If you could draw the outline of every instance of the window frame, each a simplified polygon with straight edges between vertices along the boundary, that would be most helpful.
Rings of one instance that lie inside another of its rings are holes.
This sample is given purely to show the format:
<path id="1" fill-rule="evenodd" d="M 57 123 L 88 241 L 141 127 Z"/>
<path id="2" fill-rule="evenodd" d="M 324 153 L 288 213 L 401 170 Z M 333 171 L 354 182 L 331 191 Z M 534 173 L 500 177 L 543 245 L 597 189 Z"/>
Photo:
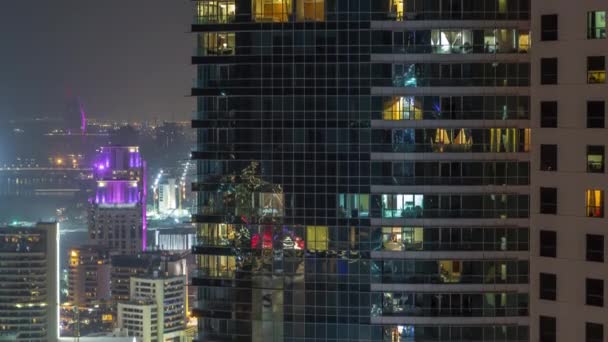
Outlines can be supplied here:
<path id="1" fill-rule="evenodd" d="M 554 128 L 558 127 L 558 101 L 540 101 L 540 128 Z"/>
<path id="2" fill-rule="evenodd" d="M 548 57 L 546 58 L 540 58 L 540 85 L 558 85 L 559 62 L 557 57 Z"/>
<path id="3" fill-rule="evenodd" d="M 603 279 L 587 278 L 585 280 L 585 304 L 589 306 L 604 307 L 604 283 Z"/>
<path id="4" fill-rule="evenodd" d="M 558 144 L 540 144 L 540 170 L 543 171 L 553 172 L 558 171 Z"/>
<path id="5" fill-rule="evenodd" d="M 545 14 L 541 16 L 541 41 L 554 41 L 558 40 L 559 36 L 559 18 L 558 14 Z"/>
<path id="6" fill-rule="evenodd" d="M 539 191 L 540 193 L 540 214 L 550 214 L 555 215 L 557 214 L 558 198 L 558 193 L 557 188 L 551 187 L 540 187 Z M 546 196 L 548 196 L 551 195 L 551 197 L 555 197 L 555 203 L 551 203 L 547 202 Z"/>
<path id="7" fill-rule="evenodd" d="M 597 101 L 593 100 L 591 101 L 587 101 L 587 113 L 586 117 L 587 121 L 587 128 L 605 128 L 605 101 Z M 599 111 L 601 106 L 601 116 Z M 598 112 L 595 113 L 596 109 Z"/>
<path id="8" fill-rule="evenodd" d="M 539 275 L 539 299 L 544 300 L 557 301 L 557 275 L 549 273 L 544 273 L 540 272 Z"/>
<path id="9" fill-rule="evenodd" d="M 547 230 L 540 230 L 539 235 L 539 255 L 542 257 L 548 257 L 557 258 L 557 231 Z M 548 242 L 547 244 L 543 244 L 544 241 Z"/>
<path id="10" fill-rule="evenodd" d="M 604 239 L 604 235 L 596 234 L 586 234 L 586 243 L 585 247 L 586 255 L 586 261 L 604 263 L 604 257 L 605 251 L 604 253 L 605 246 Z M 597 246 L 593 246 L 591 245 L 597 244 Z"/>

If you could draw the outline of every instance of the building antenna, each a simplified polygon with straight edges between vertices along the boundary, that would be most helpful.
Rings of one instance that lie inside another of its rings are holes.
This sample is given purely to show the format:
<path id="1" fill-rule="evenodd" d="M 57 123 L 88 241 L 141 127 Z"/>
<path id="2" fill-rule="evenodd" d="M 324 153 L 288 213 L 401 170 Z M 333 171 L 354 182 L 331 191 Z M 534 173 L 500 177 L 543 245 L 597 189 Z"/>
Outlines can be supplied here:
<path id="1" fill-rule="evenodd" d="M 83 103 L 82 102 L 80 98 L 78 98 L 79 109 L 81 118 L 81 127 L 80 127 L 82 136 L 83 135 L 85 135 L 86 131 L 87 123 L 86 114 Z"/>

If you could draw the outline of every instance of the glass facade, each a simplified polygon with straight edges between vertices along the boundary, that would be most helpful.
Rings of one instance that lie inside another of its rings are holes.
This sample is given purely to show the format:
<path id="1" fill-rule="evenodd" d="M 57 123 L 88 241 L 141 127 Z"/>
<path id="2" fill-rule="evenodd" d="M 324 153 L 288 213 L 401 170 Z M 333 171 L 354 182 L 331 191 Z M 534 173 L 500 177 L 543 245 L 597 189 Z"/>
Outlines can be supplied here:
<path id="1" fill-rule="evenodd" d="M 192 60 L 198 75 L 191 94 L 198 99 L 193 127 L 198 131 L 197 149 L 191 155 L 197 162 L 198 212 L 193 216 L 198 228 L 197 259 L 199 270 L 192 275 L 192 282 L 198 289 L 198 300 L 191 311 L 199 318 L 199 341 L 528 341 L 528 247 L 530 123 L 529 78 L 529 0 L 196 0 L 193 29 L 198 44 Z M 469 20 L 463 28 L 454 27 L 458 20 Z M 410 21 L 425 25 L 412 28 Z"/>

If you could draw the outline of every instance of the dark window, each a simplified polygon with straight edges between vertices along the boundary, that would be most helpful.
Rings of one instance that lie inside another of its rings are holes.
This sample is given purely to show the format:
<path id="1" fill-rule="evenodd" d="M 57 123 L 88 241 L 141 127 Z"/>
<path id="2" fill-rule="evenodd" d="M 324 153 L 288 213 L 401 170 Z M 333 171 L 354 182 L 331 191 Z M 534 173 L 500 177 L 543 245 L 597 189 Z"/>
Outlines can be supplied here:
<path id="1" fill-rule="evenodd" d="M 604 146 L 598 145 L 593 145 L 591 146 L 587 146 L 587 172 L 594 173 L 604 173 Z"/>
<path id="2" fill-rule="evenodd" d="M 539 342 L 556 342 L 556 317 L 540 316 L 539 319 Z"/>
<path id="3" fill-rule="evenodd" d="M 604 235 L 598 235 L 586 234 L 586 261 L 603 262 L 604 260 Z"/>
<path id="4" fill-rule="evenodd" d="M 553 41 L 558 39 L 558 14 L 551 14 L 549 15 L 541 15 L 541 41 Z"/>
<path id="5" fill-rule="evenodd" d="M 540 233 L 540 256 L 547 257 L 556 257 L 557 253 L 557 232 L 553 231 L 541 230 Z"/>
<path id="6" fill-rule="evenodd" d="M 602 324 L 586 322 L 586 334 L 585 341 L 588 342 L 603 342 L 603 326 Z"/>
<path id="7" fill-rule="evenodd" d="M 605 115 L 604 111 L 605 109 L 605 105 L 604 101 L 587 101 L 587 128 L 605 128 Z"/>
<path id="8" fill-rule="evenodd" d="M 557 171 L 558 167 L 557 168 L 558 149 L 557 145 L 549 145 L 541 144 L 540 152 L 541 166 L 540 166 L 542 171 Z"/>
<path id="9" fill-rule="evenodd" d="M 555 301 L 557 296 L 556 282 L 557 282 L 555 274 L 544 273 L 540 273 L 540 299 L 551 300 Z"/>
<path id="10" fill-rule="evenodd" d="M 557 214 L 557 188 L 552 188 L 540 187 L 540 212 L 543 214 Z"/>
<path id="11" fill-rule="evenodd" d="M 605 83 L 606 78 L 605 61 L 605 56 L 591 56 L 587 58 L 587 83 L 592 84 L 601 84 Z"/>
<path id="12" fill-rule="evenodd" d="M 540 125 L 544 128 L 553 128 L 557 127 L 558 122 L 558 108 L 557 101 L 542 101 L 541 104 L 541 121 Z"/>
<path id="13" fill-rule="evenodd" d="M 541 84 L 546 85 L 557 84 L 558 80 L 558 58 L 541 58 Z"/>
<path id="14" fill-rule="evenodd" d="M 587 305 L 603 307 L 604 303 L 603 295 L 604 291 L 604 281 L 601 279 L 594 279 L 586 278 L 586 303 Z"/>

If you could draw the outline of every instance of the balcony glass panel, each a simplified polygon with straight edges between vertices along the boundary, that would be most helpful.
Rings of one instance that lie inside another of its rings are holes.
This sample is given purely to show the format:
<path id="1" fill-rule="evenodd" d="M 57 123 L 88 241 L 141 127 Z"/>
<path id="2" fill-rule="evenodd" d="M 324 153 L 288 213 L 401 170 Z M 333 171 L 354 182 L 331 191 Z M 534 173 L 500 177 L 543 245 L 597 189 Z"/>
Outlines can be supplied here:
<path id="1" fill-rule="evenodd" d="M 235 6 L 235 0 L 206 0 L 196 2 L 196 11 L 195 24 L 220 23 L 228 23 L 234 21 L 236 7 Z"/>
<path id="2" fill-rule="evenodd" d="M 205 33 L 199 33 L 199 48 L 198 55 L 203 56 L 226 55 L 235 55 L 235 33 L 231 32 L 207 32 Z"/>
<path id="3" fill-rule="evenodd" d="M 252 0 L 253 20 L 257 22 L 288 22 L 290 17 L 292 13 L 292 0 Z"/>

